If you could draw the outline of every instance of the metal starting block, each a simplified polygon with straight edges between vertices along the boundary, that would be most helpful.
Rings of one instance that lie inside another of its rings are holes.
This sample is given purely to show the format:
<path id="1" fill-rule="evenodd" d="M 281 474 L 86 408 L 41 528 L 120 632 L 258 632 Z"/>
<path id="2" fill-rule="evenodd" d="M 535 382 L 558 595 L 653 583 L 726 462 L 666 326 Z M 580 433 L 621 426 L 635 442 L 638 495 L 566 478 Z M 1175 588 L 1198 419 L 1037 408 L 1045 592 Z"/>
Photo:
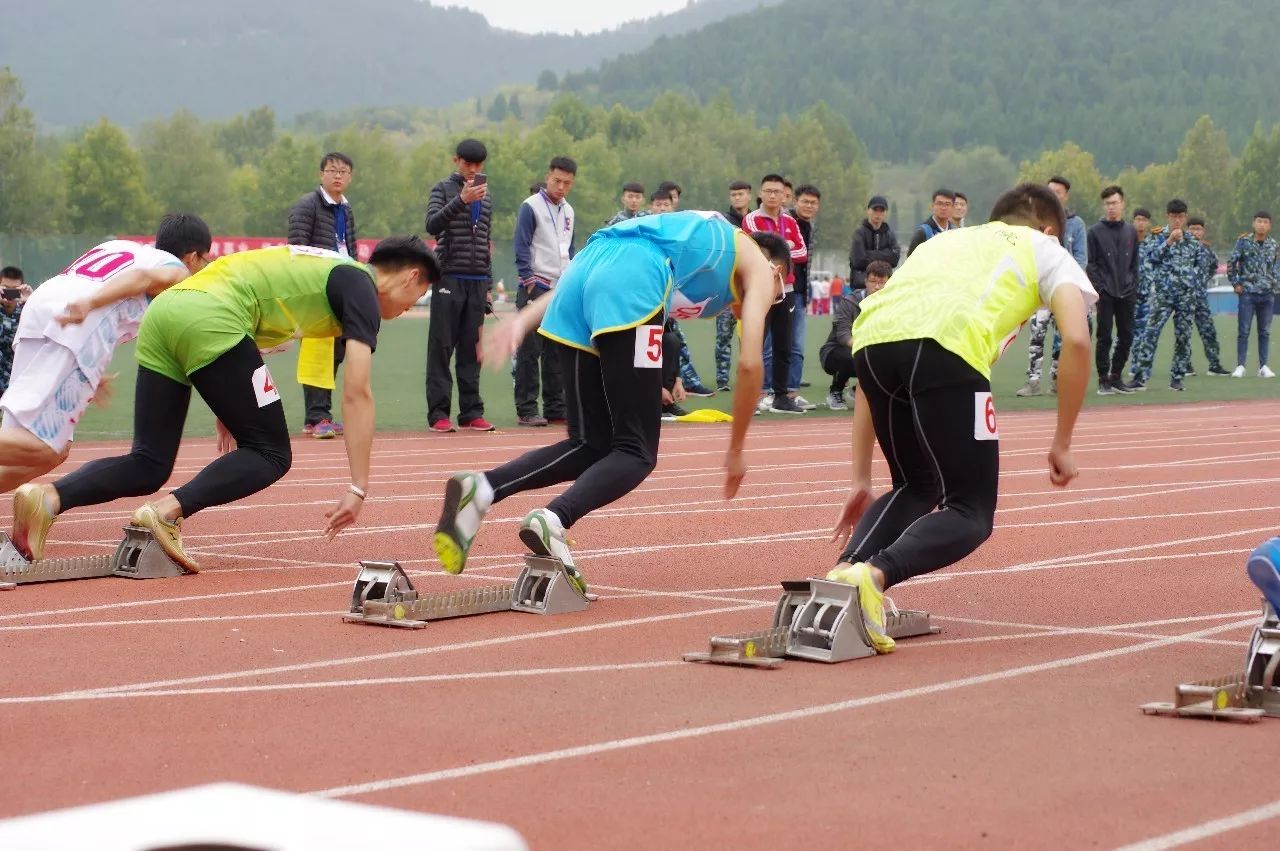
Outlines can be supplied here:
<path id="1" fill-rule="evenodd" d="M 1176 689 L 1174 703 L 1156 702 L 1141 705 L 1144 714 L 1205 718 L 1253 723 L 1264 716 L 1280 718 L 1280 619 L 1270 604 L 1264 603 L 1262 620 L 1255 629 L 1248 646 L 1243 672 L 1206 680 L 1180 684 Z"/>
<path id="2" fill-rule="evenodd" d="M 135 579 L 169 578 L 183 575 L 187 572 L 168 557 L 148 529 L 131 525 L 124 527 L 125 535 L 114 554 L 43 559 L 32 563 L 19 553 L 6 534 L 0 532 L 0 590 L 9 590 L 20 584 L 118 576 Z"/>
<path id="3" fill-rule="evenodd" d="M 525 554 L 526 566 L 513 583 L 479 587 L 444 593 L 420 594 L 398 562 L 363 561 L 354 585 L 349 612 L 342 617 L 344 621 L 414 629 L 422 629 L 431 621 L 505 611 L 515 611 L 545 615 L 565 614 L 584 610 L 597 596 L 581 594 L 569 580 L 559 559 Z"/>
<path id="4" fill-rule="evenodd" d="M 683 654 L 683 660 L 690 661 L 772 668 L 781 665 L 786 657 L 833 663 L 876 655 L 862 619 L 857 586 L 818 579 L 782 581 L 783 594 L 776 605 L 772 627 L 762 631 L 711 637 L 709 651 Z M 932 625 L 930 615 L 922 611 L 897 610 L 889 600 L 890 608 L 886 613 L 887 632 L 894 640 L 938 633 L 941 629 Z"/>

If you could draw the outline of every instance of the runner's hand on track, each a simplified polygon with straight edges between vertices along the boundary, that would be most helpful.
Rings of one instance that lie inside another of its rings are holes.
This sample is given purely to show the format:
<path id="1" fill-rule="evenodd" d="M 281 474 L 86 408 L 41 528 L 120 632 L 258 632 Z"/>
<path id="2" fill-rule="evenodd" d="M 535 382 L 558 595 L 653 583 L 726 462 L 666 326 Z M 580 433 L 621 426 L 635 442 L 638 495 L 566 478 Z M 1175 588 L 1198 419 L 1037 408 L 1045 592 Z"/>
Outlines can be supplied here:
<path id="1" fill-rule="evenodd" d="M 1069 448 L 1052 447 L 1048 456 L 1050 480 L 1055 486 L 1064 487 L 1072 480 L 1078 476 L 1078 471 Z"/>
<path id="2" fill-rule="evenodd" d="M 747 467 L 741 451 L 730 451 L 725 454 L 724 466 L 726 473 L 724 485 L 724 499 L 734 499 L 747 471 Z"/>
<path id="3" fill-rule="evenodd" d="M 329 521 L 325 531 L 327 539 L 332 541 L 340 531 L 355 524 L 363 505 L 363 500 L 354 494 L 348 492 L 343 497 L 336 508 L 325 513 Z"/>
<path id="4" fill-rule="evenodd" d="M 842 548 L 846 545 L 853 530 L 871 501 L 871 487 L 869 482 L 855 482 L 852 486 L 849 496 L 833 529 L 831 541 Z"/>
<path id="5" fill-rule="evenodd" d="M 219 455 L 224 455 L 236 449 L 238 445 L 234 438 L 221 420 L 216 420 L 215 424 L 217 439 L 217 450 Z"/>

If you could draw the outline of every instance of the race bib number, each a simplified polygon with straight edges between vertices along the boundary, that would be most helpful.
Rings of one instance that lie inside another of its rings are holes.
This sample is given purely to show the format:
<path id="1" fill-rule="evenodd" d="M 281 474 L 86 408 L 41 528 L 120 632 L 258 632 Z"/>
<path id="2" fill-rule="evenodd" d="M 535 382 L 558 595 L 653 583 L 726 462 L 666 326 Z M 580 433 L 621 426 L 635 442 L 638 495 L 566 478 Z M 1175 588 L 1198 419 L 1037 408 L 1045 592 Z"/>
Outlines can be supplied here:
<path id="1" fill-rule="evenodd" d="M 634 368 L 661 368 L 663 361 L 662 339 L 663 333 L 663 327 L 659 325 L 641 325 L 636 328 L 634 359 Z"/>
<path id="2" fill-rule="evenodd" d="M 309 246 L 297 245 L 289 245 L 288 247 L 291 254 L 295 256 L 307 256 L 330 259 L 336 259 L 345 256 L 336 251 Z"/>
<path id="3" fill-rule="evenodd" d="M 997 418 L 992 393 L 988 392 L 977 392 L 975 396 L 974 427 L 974 439 L 978 441 L 999 440 Z"/>
<path id="4" fill-rule="evenodd" d="M 281 397 L 267 366 L 264 364 L 256 369 L 251 377 L 259 409 L 275 402 L 279 401 Z"/>

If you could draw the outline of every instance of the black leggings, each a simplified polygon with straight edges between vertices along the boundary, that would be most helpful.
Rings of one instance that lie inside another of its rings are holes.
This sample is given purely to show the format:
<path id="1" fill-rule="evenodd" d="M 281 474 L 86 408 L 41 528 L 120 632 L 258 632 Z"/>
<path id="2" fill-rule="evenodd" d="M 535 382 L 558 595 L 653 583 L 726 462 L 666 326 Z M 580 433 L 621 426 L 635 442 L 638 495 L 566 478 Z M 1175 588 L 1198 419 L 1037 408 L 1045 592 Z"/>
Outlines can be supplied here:
<path id="1" fill-rule="evenodd" d="M 782 301 L 772 306 L 766 317 L 766 330 L 771 339 L 771 376 L 766 376 L 765 381 L 771 383 L 772 393 L 776 396 L 787 396 L 793 336 L 793 310 L 804 309 L 798 306 L 795 293 L 787 293 Z"/>
<path id="2" fill-rule="evenodd" d="M 281 478 L 290 469 L 292 457 L 288 431 L 278 391 L 274 400 L 260 406 L 255 381 L 267 378 L 262 358 L 252 339 L 247 338 L 189 377 L 193 386 L 236 440 L 238 448 L 214 460 L 185 485 L 173 491 L 185 518 L 209 506 L 226 504 L 258 492 Z M 131 454 L 92 461 L 55 483 L 62 510 L 107 502 L 118 498 L 153 494 L 161 488 L 172 474 L 190 401 L 191 387 L 140 366 L 136 377 L 134 440 Z"/>
<path id="3" fill-rule="evenodd" d="M 840 561 L 871 563 L 885 572 L 885 588 L 954 563 L 976 550 L 991 534 L 997 498 L 999 464 L 998 439 L 979 439 L 978 435 L 995 438 L 994 408 L 988 408 L 990 382 L 960 358 L 930 339 L 870 345 L 855 354 L 858 384 L 867 398 L 878 441 L 891 471 L 893 489 L 876 500 L 862 516 Z"/>
<path id="4" fill-rule="evenodd" d="M 568 420 L 568 439 L 532 451 L 485 474 L 495 491 L 495 502 L 517 493 L 569 481 L 575 483 L 548 505 L 567 529 L 585 515 L 632 492 L 656 466 L 660 430 L 662 375 L 661 364 L 638 368 L 637 334 L 648 340 L 649 329 L 656 329 L 653 346 L 661 346 L 661 318 L 651 325 L 599 335 L 593 340 L 600 356 L 548 340 L 544 342 L 561 360 Z"/>

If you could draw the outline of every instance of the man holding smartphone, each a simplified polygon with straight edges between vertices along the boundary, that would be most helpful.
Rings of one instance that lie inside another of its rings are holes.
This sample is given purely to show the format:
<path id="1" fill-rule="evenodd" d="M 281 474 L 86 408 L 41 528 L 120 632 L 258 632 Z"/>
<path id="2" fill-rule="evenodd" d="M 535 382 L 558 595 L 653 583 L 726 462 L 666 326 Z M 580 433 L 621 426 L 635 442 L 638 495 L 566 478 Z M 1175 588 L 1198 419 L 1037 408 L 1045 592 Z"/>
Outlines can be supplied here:
<path id="1" fill-rule="evenodd" d="M 449 361 L 455 358 L 458 387 L 458 428 L 492 432 L 494 427 L 484 418 L 484 407 L 480 392 L 480 366 L 476 354 L 485 315 L 492 311 L 492 276 L 490 234 L 492 208 L 483 167 L 488 154 L 485 145 L 474 138 L 458 143 L 453 161 L 457 170 L 432 188 L 426 214 L 425 229 L 437 239 L 436 251 L 442 266 L 443 277 L 432 289 L 427 351 L 426 387 L 428 428 L 437 434 L 456 431 L 450 417 L 453 383 Z"/>
<path id="2" fill-rule="evenodd" d="M 6 390 L 10 381 L 14 354 L 14 343 L 22 311 L 23 304 L 32 291 L 25 283 L 21 269 L 13 266 L 7 266 L 0 270 L 0 396 Z"/>

